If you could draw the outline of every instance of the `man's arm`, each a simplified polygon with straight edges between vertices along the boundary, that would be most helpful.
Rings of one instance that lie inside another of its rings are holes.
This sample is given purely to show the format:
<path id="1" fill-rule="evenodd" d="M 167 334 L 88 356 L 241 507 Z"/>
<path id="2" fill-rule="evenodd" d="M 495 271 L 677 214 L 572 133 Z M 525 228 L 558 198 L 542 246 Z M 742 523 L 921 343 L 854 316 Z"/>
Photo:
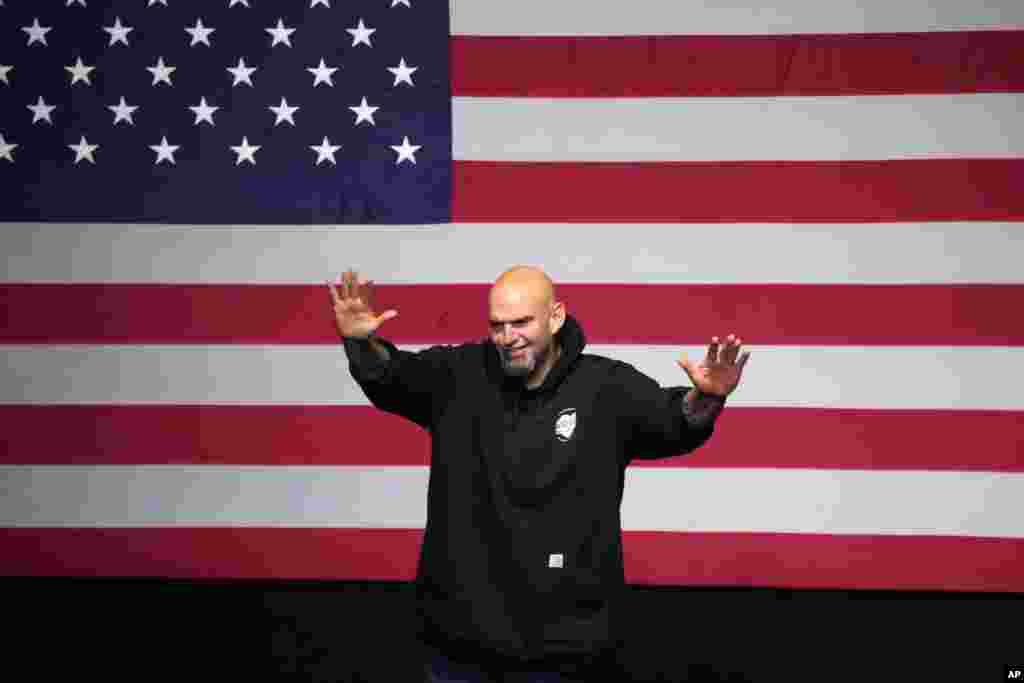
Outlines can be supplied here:
<path id="1" fill-rule="evenodd" d="M 367 338 L 347 337 L 343 339 L 344 346 L 351 362 L 362 370 L 381 369 L 388 364 L 391 358 L 391 354 L 387 347 L 374 333 Z"/>
<path id="2" fill-rule="evenodd" d="M 707 428 L 712 426 L 724 407 L 725 398 L 702 393 L 699 389 L 694 388 L 686 393 L 682 407 L 683 416 L 691 426 L 698 429 Z"/>
<path id="3" fill-rule="evenodd" d="M 661 387 L 658 382 L 626 363 L 617 363 L 611 374 L 612 391 L 616 397 L 617 422 L 625 452 L 626 463 L 633 458 L 648 459 L 669 457 L 691 452 L 704 443 L 712 435 L 715 418 L 722 407 L 710 396 L 690 396 L 697 390 L 683 386 Z"/>
<path id="4" fill-rule="evenodd" d="M 344 347 L 349 359 L 349 372 L 373 405 L 379 409 L 404 417 L 425 428 L 430 428 L 437 398 L 450 389 L 452 349 L 447 346 L 435 346 L 416 352 L 400 350 L 392 342 L 375 336 L 367 338 L 344 338 Z"/>
<path id="5" fill-rule="evenodd" d="M 392 308 L 379 315 L 373 309 L 373 282 L 361 280 L 353 269 L 345 272 L 337 288 L 328 280 L 328 286 L 336 327 L 349 359 L 349 369 L 354 379 L 375 407 L 407 418 L 425 428 L 430 427 L 438 397 L 450 389 L 452 351 L 450 347 L 435 346 L 416 353 L 400 350 L 393 344 L 376 336 L 376 332 L 382 323 L 397 316 L 398 312 Z"/>
<path id="6" fill-rule="evenodd" d="M 369 338 L 369 344 L 382 362 L 388 362 L 390 358 L 390 354 L 386 347 L 377 339 L 375 335 Z"/>

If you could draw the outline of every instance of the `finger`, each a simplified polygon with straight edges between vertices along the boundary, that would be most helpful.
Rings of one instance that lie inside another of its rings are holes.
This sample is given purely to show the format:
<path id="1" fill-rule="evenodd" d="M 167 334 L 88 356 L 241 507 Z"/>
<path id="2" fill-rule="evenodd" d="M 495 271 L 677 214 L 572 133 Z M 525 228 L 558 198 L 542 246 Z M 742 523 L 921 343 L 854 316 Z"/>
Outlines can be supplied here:
<path id="1" fill-rule="evenodd" d="M 328 280 L 327 283 L 328 284 L 331 301 L 332 306 L 336 306 L 340 303 L 338 293 L 334 285 Z"/>
<path id="2" fill-rule="evenodd" d="M 365 282 L 361 280 L 357 271 L 353 271 L 352 277 L 353 281 L 352 297 L 356 299 L 362 300 L 365 294 L 364 291 L 363 286 Z"/>
<path id="3" fill-rule="evenodd" d="M 346 299 L 350 298 L 350 294 L 349 271 L 346 271 L 341 274 L 341 289 L 340 291 L 342 299 Z"/>
<path id="4" fill-rule="evenodd" d="M 365 303 L 369 306 L 371 301 L 368 298 L 369 294 L 367 291 L 367 281 L 359 278 L 359 273 L 355 272 L 355 292 L 354 294 L 355 298 Z"/>
<path id="5" fill-rule="evenodd" d="M 358 273 L 353 269 L 350 268 L 349 273 L 349 284 L 350 288 L 349 290 L 350 298 L 357 299 L 359 298 Z"/>
<path id="6" fill-rule="evenodd" d="M 374 304 L 376 291 L 374 287 L 374 281 L 370 280 L 365 283 L 364 295 L 367 307 L 372 311 L 375 310 Z"/>
<path id="7" fill-rule="evenodd" d="M 384 313 L 376 318 L 377 325 L 379 325 L 386 321 L 391 319 L 397 316 L 398 312 L 392 309 L 384 312 Z"/>
<path id="8" fill-rule="evenodd" d="M 712 337 L 711 342 L 709 345 L 705 360 L 705 364 L 709 366 L 718 363 L 719 343 L 719 337 Z"/>
<path id="9" fill-rule="evenodd" d="M 737 366 L 738 374 L 742 374 L 743 368 L 748 360 L 751 354 L 748 350 L 740 356 Z"/>
<path id="10" fill-rule="evenodd" d="M 677 365 L 684 370 L 692 382 L 693 380 L 693 374 L 690 360 L 685 357 L 677 361 Z"/>
<path id="11" fill-rule="evenodd" d="M 739 339 L 732 334 L 730 334 L 727 339 L 725 348 L 722 354 L 722 359 L 725 364 L 734 364 L 739 352 Z"/>
<path id="12" fill-rule="evenodd" d="M 346 300 L 350 301 L 358 298 L 357 291 L 356 272 L 350 268 L 346 273 Z"/>
<path id="13" fill-rule="evenodd" d="M 357 277 L 357 288 L 356 297 L 366 304 L 367 307 L 373 309 L 370 305 L 370 300 L 369 281 Z"/>

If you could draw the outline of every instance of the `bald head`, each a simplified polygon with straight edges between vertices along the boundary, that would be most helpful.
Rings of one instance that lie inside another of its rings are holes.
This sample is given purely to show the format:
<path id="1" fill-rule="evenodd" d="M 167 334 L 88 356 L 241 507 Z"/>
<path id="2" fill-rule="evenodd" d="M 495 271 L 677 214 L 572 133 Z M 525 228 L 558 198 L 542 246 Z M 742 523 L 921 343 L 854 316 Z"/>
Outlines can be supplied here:
<path id="1" fill-rule="evenodd" d="M 549 308 L 555 299 L 553 282 L 543 270 L 532 266 L 520 265 L 511 268 L 502 273 L 495 282 L 491 291 L 491 299 L 492 305 L 496 297 L 507 299 L 530 301 L 545 308 Z"/>
<path id="2" fill-rule="evenodd" d="M 497 278 L 489 293 L 490 338 L 502 354 L 503 365 L 508 375 L 528 377 L 528 385 L 541 381 L 557 357 L 558 351 L 555 335 L 566 320 L 564 306 L 556 301 L 553 282 L 540 268 L 520 265 L 508 269 Z"/>

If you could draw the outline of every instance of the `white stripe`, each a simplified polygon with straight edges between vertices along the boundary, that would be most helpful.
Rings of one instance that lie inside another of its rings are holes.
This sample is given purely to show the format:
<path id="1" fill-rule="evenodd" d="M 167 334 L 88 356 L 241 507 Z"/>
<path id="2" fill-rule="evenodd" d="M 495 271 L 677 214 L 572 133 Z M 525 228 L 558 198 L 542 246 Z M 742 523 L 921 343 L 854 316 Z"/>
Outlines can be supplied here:
<path id="1" fill-rule="evenodd" d="M 104 466 L 18 467 L 0 467 L 0 526 L 250 526 L 420 528 L 425 524 L 428 470 L 424 467 L 339 467 Z M 629 469 L 621 518 L 625 530 L 706 531 L 860 534 L 917 534 L 1024 537 L 1024 515 L 1019 514 L 1024 494 L 1024 474 L 918 471 L 896 472 L 742 469 Z"/>
<path id="2" fill-rule="evenodd" d="M 905 471 L 887 472 L 839 470 L 630 468 L 627 472 L 628 496 L 624 499 L 622 524 L 628 530 L 781 532 L 790 533 L 969 535 L 1024 538 L 1024 515 L 1020 514 L 1024 491 L 1024 475 L 977 472 Z"/>
<path id="3" fill-rule="evenodd" d="M 453 99 L 453 155 L 459 160 L 528 161 L 554 162 L 597 161 L 868 160 L 950 157 L 1024 157 L 1024 128 L 1020 124 L 1020 114 L 1024 109 L 1024 94 L 1007 94 L 743 98 L 494 98 L 460 97 Z"/>
<path id="4" fill-rule="evenodd" d="M 1018 28 L 1024 25 L 1024 5 L 1018 0 L 832 0 L 825 2 L 802 0 L 774 0 L 767 4 L 758 0 L 731 0 L 724 2 L 701 0 L 630 0 L 626 2 L 599 2 L 592 0 L 515 0 L 451 0 L 451 33 L 462 35 L 538 36 L 543 35 L 575 36 L 592 35 L 658 35 L 843 33 L 941 31 L 995 28 Z"/>
<path id="5" fill-rule="evenodd" d="M 278 526 L 423 528 L 428 472 L 425 467 L 403 467 L 193 466 L 89 466 L 0 467 L 0 526 Z"/>
<path id="6" fill-rule="evenodd" d="M 1011 222 L 938 222 L 932 223 L 804 224 L 668 224 L 510 223 L 395 226 L 175 226 L 99 224 L 6 224 L 0 232 L 0 253 L 4 260 L 1 281 L 33 283 L 80 283 L 321 284 L 352 266 L 380 284 L 489 283 L 513 263 L 531 263 L 544 267 L 556 282 L 668 284 L 673 283 L 1024 283 L 1024 224 Z M 732 245 L 726 258 L 719 256 L 724 238 Z"/>
<path id="7" fill-rule="evenodd" d="M 340 345 L 292 346 L 221 345 L 209 346 L 7 346 L 0 348 L 0 404 L 213 404 L 368 405 L 366 398 L 349 375 L 347 356 Z M 1024 347 L 759 346 L 744 339 L 744 348 L 752 353 L 741 388 L 729 398 L 732 406 L 750 406 L 900 409 L 969 409 L 1024 410 L 1024 396 L 1008 378 L 1024 376 Z M 696 361 L 704 356 L 707 348 L 694 346 L 588 345 L 586 352 L 626 361 L 664 386 L 685 386 L 691 383 L 675 361 L 684 354 Z M 402 345 L 411 351 L 423 347 Z"/>

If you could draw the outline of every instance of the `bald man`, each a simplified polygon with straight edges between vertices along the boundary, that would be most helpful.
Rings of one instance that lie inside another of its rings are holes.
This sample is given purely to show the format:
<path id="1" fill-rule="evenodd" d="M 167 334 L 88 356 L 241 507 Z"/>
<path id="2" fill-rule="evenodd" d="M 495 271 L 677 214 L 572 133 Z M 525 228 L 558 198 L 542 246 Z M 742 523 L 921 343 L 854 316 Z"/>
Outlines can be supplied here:
<path id="1" fill-rule="evenodd" d="M 556 297 L 553 281 L 539 268 L 519 265 L 499 275 L 488 294 L 489 338 L 456 346 L 437 345 L 415 353 L 401 350 L 375 333 L 383 323 L 399 315 L 397 310 L 374 311 L 371 285 L 351 270 L 342 275 L 338 288 L 328 282 L 336 326 L 349 359 L 349 371 L 374 406 L 412 421 L 430 432 L 431 455 L 426 524 L 416 576 L 419 634 L 426 647 L 426 681 L 581 681 L 614 679 L 615 650 L 625 638 L 616 619 L 625 593 L 620 512 L 626 466 L 635 458 L 662 458 L 691 452 L 709 439 L 727 396 L 736 389 L 750 352 L 741 352 L 741 340 L 730 334 L 723 344 L 714 336 L 702 361 L 676 360 L 693 385 L 663 387 L 628 363 L 583 352 L 586 342 L 582 328 Z"/>

